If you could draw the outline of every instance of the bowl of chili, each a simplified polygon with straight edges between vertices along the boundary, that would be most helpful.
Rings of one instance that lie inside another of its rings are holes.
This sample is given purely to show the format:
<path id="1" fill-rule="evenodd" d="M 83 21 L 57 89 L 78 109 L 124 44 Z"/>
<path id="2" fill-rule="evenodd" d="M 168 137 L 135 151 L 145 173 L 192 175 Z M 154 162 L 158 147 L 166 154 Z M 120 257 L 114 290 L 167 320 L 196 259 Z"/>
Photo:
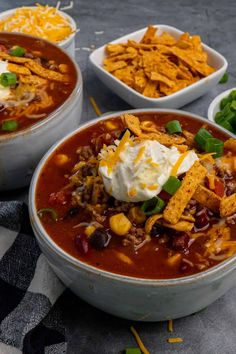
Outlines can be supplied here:
<path id="1" fill-rule="evenodd" d="M 0 137 L 1 150 L 0 161 L 1 166 L 0 177 L 0 190 L 5 190 L 22 187 L 28 184 L 37 163 L 48 148 L 56 141 L 77 127 L 81 116 L 82 104 L 82 76 L 78 65 L 59 47 L 47 41 L 27 35 L 2 32 L 0 36 Z"/>
<path id="2" fill-rule="evenodd" d="M 235 237 L 236 188 L 234 167 L 235 141 L 232 134 L 199 116 L 178 110 L 140 109 L 109 114 L 85 124 L 53 146 L 40 162 L 34 174 L 31 184 L 29 198 L 30 217 L 35 235 L 42 250 L 57 275 L 70 289 L 87 302 L 109 313 L 128 319 L 146 321 L 158 321 L 182 317 L 203 309 L 225 293 L 234 284 L 236 276 Z"/>

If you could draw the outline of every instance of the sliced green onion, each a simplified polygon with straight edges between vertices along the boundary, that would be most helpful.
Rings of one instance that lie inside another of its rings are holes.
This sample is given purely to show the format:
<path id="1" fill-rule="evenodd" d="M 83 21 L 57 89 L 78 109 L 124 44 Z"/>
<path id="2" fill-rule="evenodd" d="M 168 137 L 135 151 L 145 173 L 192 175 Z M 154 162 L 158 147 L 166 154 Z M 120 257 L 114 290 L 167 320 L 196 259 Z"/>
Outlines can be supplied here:
<path id="1" fill-rule="evenodd" d="M 165 205 L 165 202 L 160 198 L 156 196 L 149 200 L 144 202 L 141 207 L 140 209 L 142 210 L 144 214 L 148 216 L 151 215 L 156 214 L 160 212 L 161 212 Z"/>
<path id="2" fill-rule="evenodd" d="M 233 100 L 230 106 L 231 110 L 236 111 L 236 100 Z"/>
<path id="3" fill-rule="evenodd" d="M 199 145 L 204 151 L 205 149 L 206 141 L 210 138 L 212 138 L 212 135 L 204 128 L 200 128 L 198 132 L 195 136 L 194 139 Z"/>
<path id="4" fill-rule="evenodd" d="M 58 219 L 58 213 L 52 208 L 44 208 L 40 209 L 37 213 L 40 218 L 42 218 L 44 214 L 50 213 L 48 214 L 50 214 L 53 221 L 57 221 Z"/>
<path id="5" fill-rule="evenodd" d="M 229 99 L 232 100 L 236 100 L 236 90 L 232 90 L 229 95 Z"/>
<path id="6" fill-rule="evenodd" d="M 25 53 L 25 49 L 23 47 L 17 46 L 13 46 L 10 50 L 10 55 L 13 56 L 22 57 Z"/>
<path id="7" fill-rule="evenodd" d="M 181 182 L 178 178 L 174 176 L 170 176 L 166 183 L 162 186 L 163 190 L 172 195 L 176 193 L 176 192 L 179 188 L 181 186 Z"/>
<path id="8" fill-rule="evenodd" d="M 222 99 L 220 103 L 220 109 L 223 110 L 226 105 L 231 102 L 231 101 L 229 97 L 226 97 Z"/>
<path id="9" fill-rule="evenodd" d="M 13 131 L 17 130 L 18 126 L 18 121 L 16 120 L 6 120 L 2 122 L 1 130 L 2 129 L 4 131 Z"/>
<path id="10" fill-rule="evenodd" d="M 17 75 L 15 73 L 5 72 L 0 75 L 0 84 L 5 87 L 12 86 L 16 84 L 17 80 Z"/>
<path id="11" fill-rule="evenodd" d="M 125 349 L 125 354 L 142 354 L 141 350 L 138 348 L 129 348 Z"/>
<path id="12" fill-rule="evenodd" d="M 215 122 L 218 124 L 220 124 L 221 121 L 226 119 L 224 117 L 222 114 L 222 112 L 217 112 L 215 116 Z"/>
<path id="13" fill-rule="evenodd" d="M 226 72 L 222 77 L 219 82 L 221 84 L 223 84 L 227 82 L 229 78 L 229 76 Z"/>
<path id="14" fill-rule="evenodd" d="M 225 115 L 229 114 L 231 111 L 230 105 L 231 107 L 231 100 L 230 102 L 226 104 L 222 111 L 222 114 Z"/>
<path id="15" fill-rule="evenodd" d="M 178 120 L 174 120 L 169 122 L 165 126 L 169 134 L 171 134 L 182 133 L 182 129 L 179 121 Z"/>
<path id="16" fill-rule="evenodd" d="M 227 130 L 231 132 L 234 132 L 234 130 L 232 126 L 229 121 L 225 120 L 221 121 L 223 122 L 218 123 L 218 124 Z"/>
<path id="17" fill-rule="evenodd" d="M 224 142 L 219 139 L 215 138 L 210 138 L 206 140 L 205 151 L 208 153 L 216 153 L 212 156 L 215 158 L 222 156 L 224 153 Z"/>

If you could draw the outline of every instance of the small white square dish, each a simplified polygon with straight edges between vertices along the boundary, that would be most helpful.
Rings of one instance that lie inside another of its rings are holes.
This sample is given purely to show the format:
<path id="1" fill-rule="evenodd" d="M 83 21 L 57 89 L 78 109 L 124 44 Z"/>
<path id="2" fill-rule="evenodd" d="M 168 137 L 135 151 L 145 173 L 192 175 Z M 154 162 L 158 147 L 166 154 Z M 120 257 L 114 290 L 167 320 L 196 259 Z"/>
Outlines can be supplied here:
<path id="1" fill-rule="evenodd" d="M 204 50 L 207 54 L 208 58 L 208 64 L 216 69 L 216 71 L 204 78 L 170 95 L 158 98 L 150 98 L 145 96 L 127 85 L 118 79 L 103 68 L 103 62 L 106 56 L 105 51 L 106 43 L 105 45 L 97 49 L 90 55 L 89 59 L 95 73 L 101 81 L 115 93 L 132 106 L 136 108 L 149 108 L 153 107 L 166 108 L 179 108 L 187 104 L 205 94 L 217 84 L 226 71 L 228 64 L 226 59 L 218 52 L 204 44 L 203 45 Z M 146 27 L 142 29 L 119 38 L 111 42 L 112 44 L 123 43 L 127 42 L 127 40 L 131 40 L 140 41 L 147 29 Z M 157 35 L 161 35 L 163 32 L 167 32 L 177 39 L 183 32 L 171 26 L 159 24 L 161 25 L 155 25 L 154 27 L 158 28 Z"/>

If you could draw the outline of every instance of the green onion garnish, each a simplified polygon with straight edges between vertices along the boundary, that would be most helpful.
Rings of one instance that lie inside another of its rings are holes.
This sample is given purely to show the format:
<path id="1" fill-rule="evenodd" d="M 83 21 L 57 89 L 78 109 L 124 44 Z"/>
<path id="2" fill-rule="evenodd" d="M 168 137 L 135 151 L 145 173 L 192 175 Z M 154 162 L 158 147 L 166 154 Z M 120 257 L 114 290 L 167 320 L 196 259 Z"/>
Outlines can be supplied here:
<path id="1" fill-rule="evenodd" d="M 156 214 L 160 212 L 161 212 L 165 205 L 165 202 L 160 198 L 156 196 L 149 200 L 144 202 L 141 207 L 140 209 L 142 210 L 144 214 L 148 216 L 151 215 Z"/>
<path id="2" fill-rule="evenodd" d="M 169 134 L 182 133 L 182 129 L 179 121 L 178 120 L 174 120 L 169 122 L 165 126 Z"/>
<path id="3" fill-rule="evenodd" d="M 40 218 L 42 218 L 45 213 L 49 213 L 50 214 L 52 219 L 55 221 L 59 220 L 58 219 L 58 213 L 52 208 L 44 208 L 40 209 L 37 213 Z"/>
<path id="4" fill-rule="evenodd" d="M 205 151 L 208 153 L 216 153 L 212 156 L 215 158 L 220 157 L 224 154 L 224 142 L 219 139 L 215 138 L 210 138 L 206 140 Z"/>
<path id="5" fill-rule="evenodd" d="M 2 129 L 4 131 L 13 131 L 17 130 L 18 126 L 18 121 L 16 120 L 12 120 L 8 119 L 10 120 L 6 120 L 2 122 L 1 130 Z"/>
<path id="6" fill-rule="evenodd" d="M 5 87 L 12 86 L 16 84 L 17 80 L 17 75 L 15 73 L 5 72 L 0 75 L 0 84 Z"/>
<path id="7" fill-rule="evenodd" d="M 176 193 L 176 192 L 179 188 L 181 186 L 181 182 L 178 178 L 174 176 L 170 176 L 166 183 L 162 186 L 163 190 L 172 195 Z"/>
<path id="8" fill-rule="evenodd" d="M 198 132 L 195 136 L 194 139 L 199 145 L 203 150 L 205 150 L 205 146 L 206 142 L 209 138 L 212 138 L 212 135 L 204 128 L 200 128 Z"/>
<path id="9" fill-rule="evenodd" d="M 125 349 L 125 354 L 142 354 L 141 350 L 138 348 L 129 348 Z"/>
<path id="10" fill-rule="evenodd" d="M 229 98 L 232 102 L 232 100 L 236 100 L 236 90 L 232 90 L 229 95 Z"/>
<path id="11" fill-rule="evenodd" d="M 233 100 L 230 106 L 231 110 L 236 111 L 236 100 Z"/>
<path id="12" fill-rule="evenodd" d="M 222 99 L 220 103 L 220 109 L 223 110 L 225 106 L 229 103 L 231 102 L 229 101 L 231 101 L 229 97 L 226 97 Z"/>
<path id="13" fill-rule="evenodd" d="M 229 76 L 226 72 L 220 80 L 219 83 L 222 84 L 226 83 L 228 81 L 229 77 Z"/>
<path id="14" fill-rule="evenodd" d="M 10 50 L 10 54 L 11 56 L 22 57 L 25 53 L 25 49 L 23 47 L 17 46 L 13 46 Z"/>
<path id="15" fill-rule="evenodd" d="M 219 123 L 218 124 L 227 130 L 231 132 L 234 132 L 234 130 L 232 126 L 229 121 L 225 120 L 224 120 Z"/>

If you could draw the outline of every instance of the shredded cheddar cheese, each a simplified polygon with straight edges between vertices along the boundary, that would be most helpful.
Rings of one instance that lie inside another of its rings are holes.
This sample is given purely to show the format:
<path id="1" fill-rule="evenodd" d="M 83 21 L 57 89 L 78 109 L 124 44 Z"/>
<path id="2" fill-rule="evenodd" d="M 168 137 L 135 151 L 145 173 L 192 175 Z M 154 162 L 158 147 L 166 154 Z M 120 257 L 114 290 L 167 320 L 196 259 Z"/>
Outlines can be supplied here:
<path id="1" fill-rule="evenodd" d="M 158 188 L 158 184 L 153 184 L 155 185 L 149 185 L 147 188 L 150 190 L 156 190 Z"/>
<path id="2" fill-rule="evenodd" d="M 126 143 L 129 141 L 130 135 L 129 129 L 128 131 L 127 129 L 119 144 L 116 149 L 116 151 L 112 154 L 110 154 L 106 160 L 102 160 L 101 163 L 102 166 L 107 166 L 108 170 L 108 174 L 110 174 L 113 168 L 119 160 L 120 156 L 120 153 L 124 150 Z"/>
<path id="3" fill-rule="evenodd" d="M 94 98 L 93 97 L 89 97 L 90 102 L 97 116 L 101 116 L 102 114 L 102 113 L 97 104 Z"/>
<path id="4" fill-rule="evenodd" d="M 58 10 L 58 9 L 47 5 L 43 6 L 43 5 L 36 4 L 36 7 L 32 8 L 28 7 L 23 7 L 19 8 L 11 15 L 4 19 L 0 21 L 0 31 L 14 32 L 18 32 L 32 35 L 46 39 L 56 43 L 64 40 L 70 36 L 74 31 L 68 19 L 63 16 Z"/>
<path id="5" fill-rule="evenodd" d="M 188 155 L 189 151 L 187 151 L 181 155 L 173 167 L 171 172 L 171 176 L 176 176 L 179 168 L 186 156 Z"/>
<path id="6" fill-rule="evenodd" d="M 169 338 L 167 339 L 168 343 L 179 343 L 183 342 L 183 339 L 179 337 L 175 337 L 177 338 Z"/>
<path id="7" fill-rule="evenodd" d="M 130 329 L 135 338 L 136 341 L 139 347 L 143 354 L 150 354 L 150 353 L 144 345 L 139 335 L 133 326 L 131 326 Z"/>
<path id="8" fill-rule="evenodd" d="M 137 194 L 137 190 L 135 188 L 131 188 L 129 191 L 129 196 L 131 197 L 135 197 Z"/>
<path id="9" fill-rule="evenodd" d="M 173 332 L 173 320 L 168 320 L 168 330 L 169 332 Z"/>
<path id="10" fill-rule="evenodd" d="M 142 146 L 139 150 L 139 151 L 134 161 L 134 164 L 137 164 L 141 159 L 145 151 L 145 146 Z"/>

